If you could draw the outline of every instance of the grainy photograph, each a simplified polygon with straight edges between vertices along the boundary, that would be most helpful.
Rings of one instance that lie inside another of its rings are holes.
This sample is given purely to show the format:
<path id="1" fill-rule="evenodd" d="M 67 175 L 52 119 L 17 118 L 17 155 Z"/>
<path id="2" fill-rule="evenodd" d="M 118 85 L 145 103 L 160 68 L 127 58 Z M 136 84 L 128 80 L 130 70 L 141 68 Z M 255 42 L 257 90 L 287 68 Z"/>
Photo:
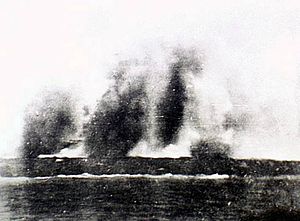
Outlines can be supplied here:
<path id="1" fill-rule="evenodd" d="M 101 1 L 91 0 L 0 0 L 0 220 L 96 221 L 101 220 L 138 220 L 165 221 L 169 220 L 210 221 L 226 220 L 235 221 L 296 221 L 300 220 L 300 3 L 296 0 L 279 1 L 265 0 L 183 0 L 105 0 Z"/>

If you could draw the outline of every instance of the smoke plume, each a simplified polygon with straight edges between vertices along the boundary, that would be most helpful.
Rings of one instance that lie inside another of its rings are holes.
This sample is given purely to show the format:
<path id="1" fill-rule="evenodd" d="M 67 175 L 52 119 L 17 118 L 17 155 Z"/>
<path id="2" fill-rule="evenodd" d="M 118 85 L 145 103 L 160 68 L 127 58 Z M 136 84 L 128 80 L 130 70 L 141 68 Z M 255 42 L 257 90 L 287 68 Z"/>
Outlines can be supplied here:
<path id="1" fill-rule="evenodd" d="M 75 110 L 75 102 L 70 93 L 62 90 L 53 90 L 49 91 L 43 91 L 43 93 L 37 96 L 36 100 L 28 107 L 25 116 L 25 123 L 23 135 L 23 143 L 21 147 L 21 150 L 23 158 L 35 158 L 42 154 L 53 154 L 64 148 L 64 142 L 68 140 L 68 137 L 76 132 L 77 128 Z"/>

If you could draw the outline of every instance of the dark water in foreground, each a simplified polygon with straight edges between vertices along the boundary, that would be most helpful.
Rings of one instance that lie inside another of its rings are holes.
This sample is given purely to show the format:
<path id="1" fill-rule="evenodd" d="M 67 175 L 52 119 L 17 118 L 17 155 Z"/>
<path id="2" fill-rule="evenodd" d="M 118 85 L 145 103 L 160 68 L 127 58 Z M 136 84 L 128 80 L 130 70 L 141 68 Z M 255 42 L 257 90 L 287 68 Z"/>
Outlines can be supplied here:
<path id="1" fill-rule="evenodd" d="M 278 220 L 300 220 L 299 212 L 300 206 L 300 177 L 294 176 L 287 177 L 235 178 L 223 178 L 180 176 L 116 176 L 80 177 L 54 177 L 33 179 L 25 178 L 0 178 L 0 220 L 276 220 L 275 218 L 283 218 Z"/>

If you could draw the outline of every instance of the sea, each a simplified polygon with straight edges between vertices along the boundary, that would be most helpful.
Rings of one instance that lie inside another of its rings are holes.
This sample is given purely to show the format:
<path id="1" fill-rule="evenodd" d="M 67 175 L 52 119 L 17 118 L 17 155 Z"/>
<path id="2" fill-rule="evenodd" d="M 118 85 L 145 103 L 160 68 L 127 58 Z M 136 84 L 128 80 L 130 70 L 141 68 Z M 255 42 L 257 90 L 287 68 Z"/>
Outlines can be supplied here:
<path id="1" fill-rule="evenodd" d="M 229 176 L 225 174 L 203 175 L 192 176 L 167 174 L 163 175 L 134 175 L 126 174 L 104 175 L 80 174 L 82 175 L 61 175 L 50 177 L 0 177 L 0 220 L 68 220 L 73 221 L 92 220 L 274 220 L 300 220 L 300 176 L 254 177 L 243 177 Z"/>

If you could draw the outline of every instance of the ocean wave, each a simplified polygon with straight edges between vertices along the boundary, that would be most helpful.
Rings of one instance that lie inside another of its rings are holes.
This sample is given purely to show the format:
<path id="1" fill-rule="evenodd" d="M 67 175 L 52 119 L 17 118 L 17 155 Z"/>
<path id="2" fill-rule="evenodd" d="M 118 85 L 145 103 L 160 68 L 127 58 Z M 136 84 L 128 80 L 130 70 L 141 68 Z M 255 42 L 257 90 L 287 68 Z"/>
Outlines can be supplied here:
<path id="1" fill-rule="evenodd" d="M 39 180 L 58 179 L 56 178 L 62 179 L 66 179 L 70 178 L 74 179 L 88 179 L 115 178 L 138 178 L 159 179 L 226 179 L 230 178 L 230 176 L 226 174 L 222 174 L 202 175 L 184 175 L 172 174 L 170 173 L 161 175 L 139 174 L 107 174 L 97 175 L 86 173 L 82 173 L 84 174 L 76 175 L 62 175 L 64 174 L 54 176 L 36 177 L 0 177 L 0 183 L 5 183 L 10 182 L 14 183 L 17 182 L 22 182 L 32 180 Z"/>
<path id="2" fill-rule="evenodd" d="M 281 175 L 277 176 L 265 176 L 257 177 L 254 179 L 261 180 L 266 180 L 270 179 L 277 180 L 300 180 L 300 175 Z M 252 179 L 254 178 L 249 177 Z"/>
<path id="3" fill-rule="evenodd" d="M 39 180 L 67 179 L 117 179 L 128 178 L 135 179 L 137 178 L 150 179 L 181 180 L 189 179 L 196 180 L 224 180 L 232 178 L 238 179 L 253 180 L 300 180 L 300 175 L 290 175 L 268 176 L 263 176 L 259 177 L 251 176 L 241 177 L 233 175 L 221 174 L 215 174 L 207 175 L 203 174 L 197 175 L 191 175 L 173 174 L 169 173 L 160 175 L 142 174 L 107 174 L 97 175 L 86 173 L 76 175 L 66 175 L 62 174 L 54 176 L 25 177 L 24 176 L 14 177 L 0 177 L 0 185 L 13 184 L 19 184 L 32 181 Z"/>
<path id="4" fill-rule="evenodd" d="M 95 175 L 87 173 L 84 173 L 80 175 L 59 175 L 55 177 L 64 178 L 139 178 L 168 179 L 226 179 L 230 177 L 230 176 L 226 174 L 218 175 L 220 174 L 204 175 L 187 175 L 173 174 L 169 173 L 161 175 L 141 174 L 109 174 Z"/>

